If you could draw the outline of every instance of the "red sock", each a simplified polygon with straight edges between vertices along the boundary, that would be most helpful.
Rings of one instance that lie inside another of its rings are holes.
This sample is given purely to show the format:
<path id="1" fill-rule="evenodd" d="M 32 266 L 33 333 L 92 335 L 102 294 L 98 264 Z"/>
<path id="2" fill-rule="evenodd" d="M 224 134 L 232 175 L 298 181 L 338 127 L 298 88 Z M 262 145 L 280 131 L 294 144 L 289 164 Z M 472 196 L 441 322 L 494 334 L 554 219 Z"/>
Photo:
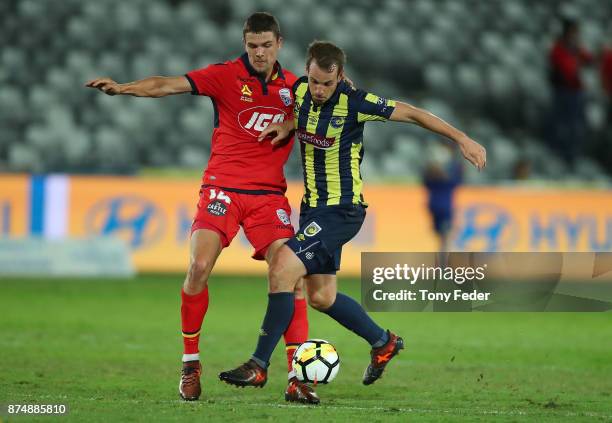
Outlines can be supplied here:
<path id="1" fill-rule="evenodd" d="M 194 354 L 199 352 L 199 340 L 200 332 L 203 320 L 208 308 L 209 300 L 208 287 L 207 285 L 201 293 L 194 295 L 190 295 L 181 290 L 181 297 L 182 301 L 181 308 L 182 333 L 184 345 L 184 354 Z"/>
<path id="2" fill-rule="evenodd" d="M 287 359 L 288 363 L 288 370 L 292 371 L 292 365 L 291 363 L 294 351 L 299 345 L 308 339 L 308 328 L 307 307 L 307 303 L 305 299 L 297 299 L 296 297 L 295 302 L 294 313 L 291 321 L 287 329 L 284 334 L 284 338 L 286 346 Z"/>

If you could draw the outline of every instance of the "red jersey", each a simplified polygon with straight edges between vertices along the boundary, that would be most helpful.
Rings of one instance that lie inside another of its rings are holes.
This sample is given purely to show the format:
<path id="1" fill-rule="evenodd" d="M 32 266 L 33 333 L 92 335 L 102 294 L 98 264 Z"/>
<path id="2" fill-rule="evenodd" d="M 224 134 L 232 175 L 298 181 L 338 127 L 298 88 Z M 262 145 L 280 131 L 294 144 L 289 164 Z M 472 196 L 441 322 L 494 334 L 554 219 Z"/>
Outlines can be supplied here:
<path id="1" fill-rule="evenodd" d="M 292 115 L 293 99 L 292 87 L 297 78 L 294 74 L 282 69 L 279 63 L 275 64 L 271 80 L 267 82 L 252 68 L 246 53 L 235 60 L 209 66 L 205 68 L 188 72 L 186 76 L 192 87 L 192 94 L 207 96 L 211 98 L 215 112 L 215 127 L 213 132 L 210 158 L 203 176 L 203 183 L 228 188 L 248 190 L 257 190 L 286 191 L 286 182 L 283 169 L 292 148 L 293 140 L 282 146 L 273 147 L 269 142 L 258 142 L 257 137 L 270 123 L 281 122 Z"/>
<path id="2" fill-rule="evenodd" d="M 550 61 L 552 73 L 552 79 L 553 85 L 557 88 L 567 88 L 573 90 L 582 90 L 582 82 L 580 76 L 580 67 L 583 65 L 592 61 L 592 55 L 584 49 L 580 48 L 572 48 L 561 41 L 557 41 L 554 45 L 550 53 Z"/>
<path id="3" fill-rule="evenodd" d="M 601 75 L 602 85 L 608 96 L 612 97 L 612 48 L 606 48 L 602 54 Z"/>

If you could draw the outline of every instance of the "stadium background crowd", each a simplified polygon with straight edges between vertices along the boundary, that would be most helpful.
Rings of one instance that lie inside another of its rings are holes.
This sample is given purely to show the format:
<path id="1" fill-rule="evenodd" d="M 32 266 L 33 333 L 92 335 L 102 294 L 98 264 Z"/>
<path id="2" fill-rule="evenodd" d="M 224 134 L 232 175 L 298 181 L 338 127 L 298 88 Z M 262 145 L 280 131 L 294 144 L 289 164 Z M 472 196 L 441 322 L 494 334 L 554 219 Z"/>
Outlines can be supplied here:
<path id="1" fill-rule="evenodd" d="M 347 73 L 357 85 L 380 95 L 395 97 L 426 108 L 460 128 L 487 147 L 489 167 L 483 174 L 467 168 L 466 183 L 493 183 L 524 178 L 565 183 L 608 185 L 612 179 L 612 125 L 609 101 L 600 52 L 612 46 L 612 3 L 597 0 L 555 1 L 413 0 L 361 1 L 347 1 L 265 0 L 250 1 L 248 11 L 240 0 L 193 1 L 189 0 L 115 0 L 93 1 L 67 0 L 2 0 L 0 8 L 0 172 L 52 172 L 132 174 L 149 167 L 204 168 L 209 152 L 209 134 L 213 129 L 211 101 L 181 95 L 160 100 L 106 97 L 82 87 L 87 80 L 102 74 L 124 82 L 156 74 L 179 75 L 196 68 L 235 57 L 242 52 L 241 35 L 243 18 L 254 10 L 269 10 L 278 17 L 285 40 L 279 61 L 297 74 L 302 73 L 306 45 L 314 39 L 329 39 L 346 49 L 349 62 Z M 580 70 L 585 97 L 586 136 L 572 145 L 577 158 L 569 165 L 561 148 L 551 136 L 554 106 L 550 77 L 549 51 L 561 30 L 560 17 L 573 18 L 580 24 L 581 44 L 594 55 L 594 62 Z M 437 157 L 436 144 L 425 130 L 392 124 L 376 124 L 366 130 L 364 177 L 371 181 L 382 177 L 403 180 L 418 180 L 425 167 L 424 157 Z M 297 150 L 285 170 L 290 179 L 302 178 Z"/>

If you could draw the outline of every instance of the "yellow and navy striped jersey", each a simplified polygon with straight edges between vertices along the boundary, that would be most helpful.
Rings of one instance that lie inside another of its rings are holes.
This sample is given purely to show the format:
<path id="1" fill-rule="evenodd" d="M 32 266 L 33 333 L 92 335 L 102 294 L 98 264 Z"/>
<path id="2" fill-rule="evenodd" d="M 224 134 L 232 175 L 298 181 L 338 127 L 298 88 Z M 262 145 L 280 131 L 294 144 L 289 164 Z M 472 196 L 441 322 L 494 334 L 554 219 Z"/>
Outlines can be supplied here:
<path id="1" fill-rule="evenodd" d="M 295 137 L 300 143 L 305 189 L 303 202 L 312 207 L 345 204 L 364 204 L 360 166 L 364 154 L 363 137 L 364 124 L 368 121 L 387 121 L 395 108 L 395 102 L 352 87 L 343 81 L 339 83 L 337 89 L 328 101 L 319 106 L 313 103 L 308 87 L 307 77 L 299 78 L 293 87 L 295 100 L 294 107 Z"/>

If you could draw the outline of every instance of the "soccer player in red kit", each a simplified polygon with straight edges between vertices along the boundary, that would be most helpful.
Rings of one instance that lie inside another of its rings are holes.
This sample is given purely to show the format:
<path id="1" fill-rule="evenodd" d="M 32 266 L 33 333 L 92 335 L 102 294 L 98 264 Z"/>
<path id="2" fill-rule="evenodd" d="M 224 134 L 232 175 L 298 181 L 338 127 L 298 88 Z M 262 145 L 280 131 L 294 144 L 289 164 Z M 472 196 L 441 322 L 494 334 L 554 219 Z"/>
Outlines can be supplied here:
<path id="1" fill-rule="evenodd" d="M 197 400 L 201 393 L 200 378 L 199 335 L 209 301 L 207 281 L 215 262 L 224 247 L 228 247 L 241 225 L 254 250 L 253 258 L 270 262 L 274 254 L 294 233 L 290 220 L 290 206 L 285 196 L 286 186 L 283 169 L 292 148 L 292 141 L 278 147 L 258 142 L 258 136 L 269 124 L 281 122 L 291 116 L 293 105 L 292 86 L 296 80 L 295 75 L 283 69 L 277 61 L 277 55 L 282 43 L 278 22 L 271 14 L 261 12 L 252 14 L 245 22 L 243 36 L 246 53 L 234 60 L 208 66 L 177 77 L 152 77 L 121 85 L 106 77 L 87 82 L 87 87 L 96 88 L 109 95 L 129 95 L 141 97 L 158 97 L 189 92 L 210 97 L 214 105 L 215 119 L 210 159 L 204 173 L 197 210 L 191 230 L 190 249 L 190 263 L 181 293 L 181 312 L 184 347 L 183 362 L 179 393 L 184 400 Z M 289 371 L 288 391 L 295 392 L 296 402 L 306 395 L 317 397 L 310 387 L 299 382 L 292 373 L 290 359 L 295 348 L 307 338 L 308 326 L 305 300 L 300 288 L 296 297 L 294 318 L 285 334 Z"/>

